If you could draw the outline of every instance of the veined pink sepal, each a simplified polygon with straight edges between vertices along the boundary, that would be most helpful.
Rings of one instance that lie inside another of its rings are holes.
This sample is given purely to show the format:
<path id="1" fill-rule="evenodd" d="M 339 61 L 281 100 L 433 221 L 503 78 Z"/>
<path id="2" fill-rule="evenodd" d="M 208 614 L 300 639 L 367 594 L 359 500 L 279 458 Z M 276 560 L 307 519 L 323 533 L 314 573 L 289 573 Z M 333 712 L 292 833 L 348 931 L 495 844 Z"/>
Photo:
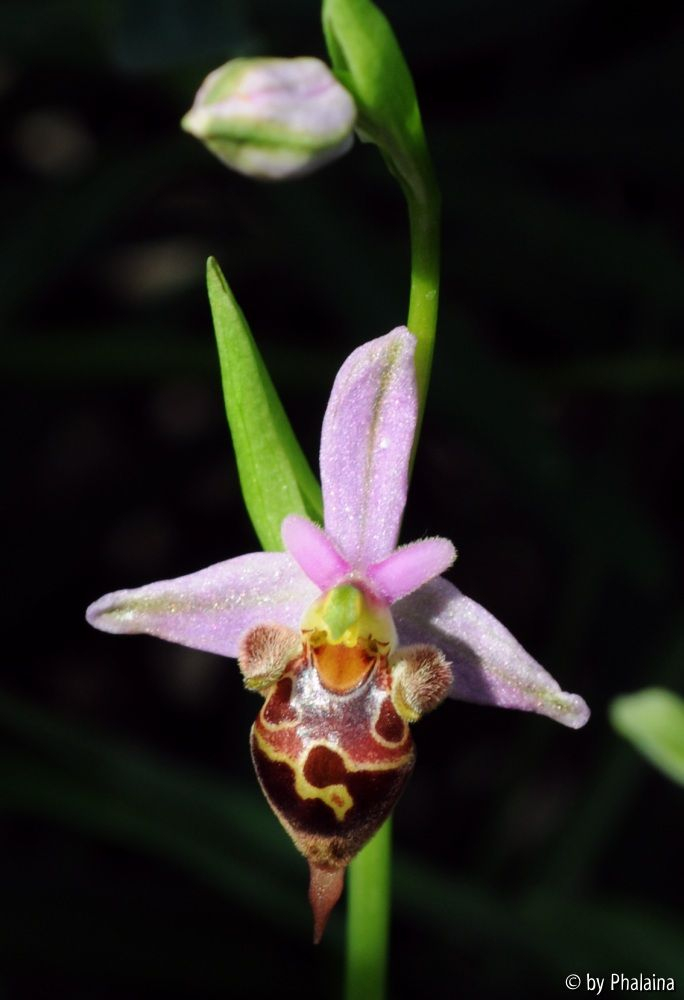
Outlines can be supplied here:
<path id="1" fill-rule="evenodd" d="M 325 529 L 345 558 L 359 569 L 380 561 L 391 553 L 396 544 L 407 495 L 409 462 L 417 418 L 417 395 L 414 356 L 416 339 L 405 327 L 397 327 L 388 334 L 359 347 L 346 359 L 335 380 L 324 418 L 321 440 L 320 467 L 325 517 Z"/>
<path id="2" fill-rule="evenodd" d="M 392 609 L 402 643 L 429 643 L 442 650 L 451 663 L 453 677 L 449 697 L 470 702 L 495 705 L 543 714 L 568 727 L 579 728 L 587 722 L 590 712 L 581 696 L 563 691 L 555 679 L 521 646 L 504 625 L 483 607 L 467 597 L 444 578 L 431 580 L 414 594 L 396 604 Z"/>
<path id="3" fill-rule="evenodd" d="M 118 634 L 145 633 L 193 648 L 226 656 L 237 657 L 241 639 L 248 630 L 265 622 L 297 627 L 303 613 L 318 594 L 318 589 L 301 571 L 294 559 L 285 552 L 257 552 L 225 561 L 188 575 L 108 594 L 91 604 L 86 613 L 88 623 L 103 631 Z"/>

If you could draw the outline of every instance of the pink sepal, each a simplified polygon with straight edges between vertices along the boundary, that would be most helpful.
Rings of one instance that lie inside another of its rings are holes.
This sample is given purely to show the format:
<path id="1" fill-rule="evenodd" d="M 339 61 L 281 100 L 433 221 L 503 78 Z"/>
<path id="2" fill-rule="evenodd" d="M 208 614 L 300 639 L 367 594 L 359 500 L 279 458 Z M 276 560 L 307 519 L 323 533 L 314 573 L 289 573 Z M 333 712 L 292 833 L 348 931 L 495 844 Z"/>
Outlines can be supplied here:
<path id="1" fill-rule="evenodd" d="M 552 676 L 531 657 L 504 626 L 485 609 L 461 593 L 448 581 L 438 578 L 396 604 L 392 611 L 401 644 L 428 643 L 443 651 L 452 664 L 453 678 L 450 696 L 455 699 L 539 713 L 572 728 L 580 728 L 589 720 L 589 708 L 580 696 L 564 692 Z"/>
<path id="2" fill-rule="evenodd" d="M 233 657 L 238 655 L 240 637 L 254 626 L 269 623 L 297 627 L 306 609 L 318 595 L 318 589 L 302 572 L 297 564 L 288 554 L 259 552 L 238 557 L 209 567 L 198 572 L 168 581 L 160 581 L 135 589 L 121 590 L 104 596 L 90 606 L 85 614 L 89 623 L 102 631 L 119 634 L 146 633 L 193 648 Z"/>
<path id="3" fill-rule="evenodd" d="M 344 557 L 359 571 L 391 554 L 396 544 L 407 496 L 409 463 L 417 417 L 417 394 L 414 362 L 415 338 L 405 327 L 399 327 L 386 335 L 359 347 L 347 358 L 336 378 L 327 407 L 322 430 L 320 463 L 326 531 Z"/>

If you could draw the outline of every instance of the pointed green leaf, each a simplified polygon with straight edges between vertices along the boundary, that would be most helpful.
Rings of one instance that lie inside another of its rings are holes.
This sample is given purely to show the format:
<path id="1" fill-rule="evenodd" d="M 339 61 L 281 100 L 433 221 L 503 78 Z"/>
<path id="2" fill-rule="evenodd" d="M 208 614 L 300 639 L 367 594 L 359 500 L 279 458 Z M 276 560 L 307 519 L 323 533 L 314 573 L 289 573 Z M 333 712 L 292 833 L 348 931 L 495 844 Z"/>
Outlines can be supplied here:
<path id="1" fill-rule="evenodd" d="M 215 258 L 209 258 L 207 266 L 207 285 L 219 354 L 226 412 L 233 442 L 244 501 L 262 546 L 269 550 L 281 550 L 280 525 L 285 516 L 296 512 L 322 521 L 322 505 L 320 488 L 298 443 L 245 319 L 230 290 Z"/>
<path id="2" fill-rule="evenodd" d="M 659 688 L 650 688 L 614 699 L 610 707 L 610 719 L 615 729 L 626 738 L 652 763 L 676 782 L 684 785 L 684 699 L 665 689 Z"/>
<path id="3" fill-rule="evenodd" d="M 432 171 L 413 80 L 395 35 L 387 19 L 377 6 L 368 0 L 323 0 L 322 10 L 323 28 L 330 57 L 338 79 L 354 95 L 359 113 L 358 130 L 362 137 L 377 144 L 392 171 L 403 186 L 417 196 L 433 187 Z"/>

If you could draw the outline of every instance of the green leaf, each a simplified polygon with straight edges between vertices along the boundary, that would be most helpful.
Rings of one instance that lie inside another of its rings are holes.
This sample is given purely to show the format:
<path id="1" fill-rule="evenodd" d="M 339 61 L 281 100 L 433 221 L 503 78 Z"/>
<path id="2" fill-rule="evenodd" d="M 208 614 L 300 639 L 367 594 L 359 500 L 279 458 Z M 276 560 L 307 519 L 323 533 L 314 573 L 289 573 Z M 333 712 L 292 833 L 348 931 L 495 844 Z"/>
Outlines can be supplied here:
<path id="1" fill-rule="evenodd" d="M 649 688 L 631 695 L 621 696 L 613 700 L 610 707 L 610 720 L 615 729 L 626 738 L 652 763 L 677 783 L 684 784 L 684 699 L 665 689 L 659 688 Z"/>
<path id="2" fill-rule="evenodd" d="M 362 138 L 377 144 L 390 168 L 402 185 L 417 196 L 433 189 L 434 181 L 413 80 L 393 30 L 383 13 L 369 0 L 323 0 L 322 10 L 323 28 L 330 57 L 338 79 L 353 94 L 359 111 L 358 130 Z"/>
<path id="3" fill-rule="evenodd" d="M 280 525 L 285 516 L 295 512 L 322 521 L 322 504 L 320 488 L 299 445 L 246 322 L 215 259 L 209 258 L 207 266 L 207 285 L 219 354 L 226 412 L 234 446 L 244 502 L 262 546 L 269 550 L 281 550 Z"/>

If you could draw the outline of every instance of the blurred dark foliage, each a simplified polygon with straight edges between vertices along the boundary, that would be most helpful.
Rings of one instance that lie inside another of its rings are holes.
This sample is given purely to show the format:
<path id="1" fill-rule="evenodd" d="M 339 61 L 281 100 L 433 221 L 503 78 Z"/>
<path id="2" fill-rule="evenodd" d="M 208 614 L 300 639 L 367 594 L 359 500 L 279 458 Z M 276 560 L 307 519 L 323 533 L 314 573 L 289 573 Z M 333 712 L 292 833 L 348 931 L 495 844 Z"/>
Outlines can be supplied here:
<path id="1" fill-rule="evenodd" d="M 184 573 L 257 547 L 241 501 L 225 422 L 203 277 L 204 258 L 216 254 L 245 312 L 312 462 L 333 373 L 350 349 L 404 321 L 408 255 L 404 207 L 374 148 L 358 145 L 346 159 L 307 181 L 271 188 L 231 175 L 177 126 L 205 72 L 236 54 L 324 54 L 315 1 L 6 0 L 0 8 L 0 87 L 3 109 L 0 271 L 7 542 L 0 780 L 3 907 L 0 911 L 0 997 L 43 998 L 341 996 L 341 912 L 318 950 L 310 947 L 305 868 L 258 796 L 246 739 L 257 700 L 243 692 L 234 663 L 147 639 L 117 639 L 90 631 L 82 620 L 86 604 L 105 591 Z M 418 726 L 419 768 L 396 814 L 397 855 L 392 997 L 462 995 L 501 997 L 561 994 L 567 973 L 639 972 L 684 978 L 681 903 L 682 796 L 610 730 L 604 709 L 614 694 L 659 682 L 681 691 L 684 636 L 677 593 L 684 354 L 676 338 L 684 312 L 682 225 L 684 16 L 676 2 L 612 6 L 580 0 L 385 0 L 414 73 L 445 201 L 443 302 L 433 383 L 407 517 L 405 538 L 444 533 L 461 549 L 452 580 L 500 617 L 567 688 L 584 694 L 595 715 L 578 734 L 536 717 L 450 703 Z"/>

